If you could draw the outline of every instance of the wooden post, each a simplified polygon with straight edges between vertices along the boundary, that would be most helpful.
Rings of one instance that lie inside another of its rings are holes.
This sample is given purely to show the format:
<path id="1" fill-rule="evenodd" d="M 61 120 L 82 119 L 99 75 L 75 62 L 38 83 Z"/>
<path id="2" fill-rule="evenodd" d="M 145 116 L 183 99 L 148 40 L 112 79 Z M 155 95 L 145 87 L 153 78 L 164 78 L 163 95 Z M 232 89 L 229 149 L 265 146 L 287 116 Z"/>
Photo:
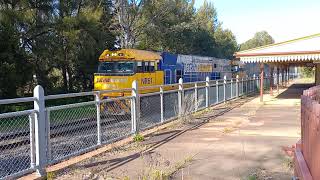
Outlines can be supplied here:
<path id="1" fill-rule="evenodd" d="M 289 86 L 290 78 L 290 66 L 288 64 L 287 69 L 287 78 L 288 84 Z"/>
<path id="2" fill-rule="evenodd" d="M 284 86 L 284 68 L 285 67 L 281 66 L 281 84 L 283 88 Z"/>
<path id="3" fill-rule="evenodd" d="M 280 68 L 278 64 L 277 69 L 277 93 L 279 96 L 279 85 L 280 79 L 279 81 Z"/>
<path id="4" fill-rule="evenodd" d="M 315 74 L 315 83 L 316 85 L 320 85 L 320 63 L 316 63 L 315 66 L 316 67 Z"/>
<path id="5" fill-rule="evenodd" d="M 274 67 L 271 63 L 270 68 L 270 82 L 269 80 L 270 84 L 270 96 L 273 96 L 273 85 L 274 81 L 273 77 L 274 79 L 273 75 Z"/>
<path id="6" fill-rule="evenodd" d="M 285 73 L 284 78 L 285 76 L 284 80 L 285 82 L 285 86 L 286 88 L 288 84 L 287 79 L 287 66 L 285 66 L 284 69 L 284 75 Z"/>
<path id="7" fill-rule="evenodd" d="M 263 102 L 263 98 L 264 88 L 263 83 L 264 85 L 264 64 L 262 63 L 260 63 L 260 102 Z"/>

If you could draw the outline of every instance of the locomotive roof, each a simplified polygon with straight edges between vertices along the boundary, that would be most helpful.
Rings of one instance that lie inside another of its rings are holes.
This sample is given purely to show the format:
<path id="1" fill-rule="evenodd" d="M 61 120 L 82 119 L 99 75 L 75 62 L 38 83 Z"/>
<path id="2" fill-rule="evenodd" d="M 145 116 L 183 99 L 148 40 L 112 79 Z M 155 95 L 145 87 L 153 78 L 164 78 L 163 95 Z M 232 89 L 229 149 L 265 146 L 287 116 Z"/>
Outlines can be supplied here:
<path id="1" fill-rule="evenodd" d="M 132 60 L 153 61 L 160 60 L 161 58 L 160 54 L 155 52 L 142 50 L 132 49 L 122 49 L 118 50 L 106 50 L 100 55 L 99 60 L 101 61 L 116 60 L 125 60 L 123 59 Z"/>

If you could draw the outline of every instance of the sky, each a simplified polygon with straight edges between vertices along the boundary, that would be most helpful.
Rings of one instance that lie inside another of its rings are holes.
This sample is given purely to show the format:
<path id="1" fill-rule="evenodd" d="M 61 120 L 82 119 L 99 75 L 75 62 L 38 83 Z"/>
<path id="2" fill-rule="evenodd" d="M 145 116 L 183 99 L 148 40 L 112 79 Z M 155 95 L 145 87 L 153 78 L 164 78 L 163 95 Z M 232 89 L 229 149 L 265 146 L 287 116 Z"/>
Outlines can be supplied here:
<path id="1" fill-rule="evenodd" d="M 320 33 L 320 0 L 206 0 L 212 2 L 213 2 L 218 12 L 218 20 L 223 22 L 223 27 L 231 30 L 236 36 L 238 43 L 242 43 L 253 37 L 254 33 L 260 31 L 265 30 L 274 38 L 276 42 L 280 42 L 314 34 Z M 195 0 L 195 4 L 196 8 L 202 5 L 204 0 Z"/>

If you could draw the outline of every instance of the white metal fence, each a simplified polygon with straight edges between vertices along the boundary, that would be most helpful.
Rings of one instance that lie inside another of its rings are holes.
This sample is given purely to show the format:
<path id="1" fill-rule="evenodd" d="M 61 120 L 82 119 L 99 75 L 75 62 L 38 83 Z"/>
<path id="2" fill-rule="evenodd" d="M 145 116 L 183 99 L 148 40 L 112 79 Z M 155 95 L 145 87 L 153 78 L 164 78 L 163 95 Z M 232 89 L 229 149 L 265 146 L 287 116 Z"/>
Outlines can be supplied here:
<path id="1" fill-rule="evenodd" d="M 45 172 L 45 167 L 104 145 L 124 138 L 136 133 L 202 109 L 245 95 L 258 91 L 260 79 L 256 77 L 242 79 L 236 78 L 235 79 L 211 81 L 207 78 L 206 82 L 183 83 L 181 78 L 178 84 L 138 88 L 136 81 L 133 82 L 132 88 L 126 89 L 107 91 L 99 91 L 54 95 L 45 96 L 41 86 L 37 86 L 34 90 L 34 97 L 0 100 L 0 105 L 5 105 L 19 103 L 34 102 L 34 109 L 0 114 L 0 179 L 13 178 L 23 175 L 27 173 L 36 171 L 42 176 Z M 82 97 L 85 96 L 95 96 L 93 101 L 55 106 L 46 106 L 47 101 L 68 98 Z M 131 96 L 106 99 L 101 99 L 101 94 L 115 92 L 127 92 L 131 90 Z M 138 92 L 149 89 L 158 89 L 150 93 L 142 94 Z M 265 88 L 270 84 L 266 81 Z M 264 79 L 269 82 L 269 77 Z"/>

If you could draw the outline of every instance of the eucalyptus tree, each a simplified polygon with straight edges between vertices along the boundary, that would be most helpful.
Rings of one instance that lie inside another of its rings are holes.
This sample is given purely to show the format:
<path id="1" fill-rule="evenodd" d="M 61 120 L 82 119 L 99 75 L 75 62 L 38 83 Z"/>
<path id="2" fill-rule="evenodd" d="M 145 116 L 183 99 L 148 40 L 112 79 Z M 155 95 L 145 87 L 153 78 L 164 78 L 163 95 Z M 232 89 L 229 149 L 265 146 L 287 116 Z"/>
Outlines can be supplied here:
<path id="1" fill-rule="evenodd" d="M 262 46 L 274 43 L 275 42 L 272 36 L 266 31 L 262 31 L 255 33 L 255 34 L 253 38 L 252 38 L 240 45 L 240 50 L 245 50 Z"/>

